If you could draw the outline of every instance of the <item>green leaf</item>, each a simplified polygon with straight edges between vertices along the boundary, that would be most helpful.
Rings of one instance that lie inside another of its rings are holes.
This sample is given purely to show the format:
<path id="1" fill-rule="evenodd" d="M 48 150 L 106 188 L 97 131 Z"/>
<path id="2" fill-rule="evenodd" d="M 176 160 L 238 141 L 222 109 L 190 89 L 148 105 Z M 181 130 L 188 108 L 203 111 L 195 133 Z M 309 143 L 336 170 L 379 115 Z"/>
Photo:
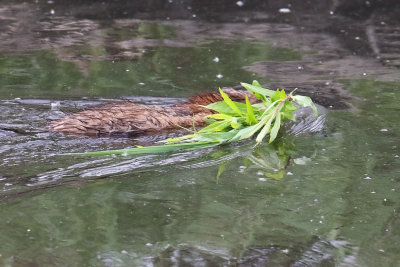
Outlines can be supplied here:
<path id="1" fill-rule="evenodd" d="M 294 111 L 298 109 L 298 108 L 293 105 L 292 102 L 288 101 L 285 101 L 284 105 L 281 111 L 282 119 L 282 120 L 289 119 L 293 121 L 295 120 L 294 115 Z"/>
<path id="2" fill-rule="evenodd" d="M 219 91 L 224 100 L 224 101 L 237 115 L 242 116 L 242 112 L 239 109 L 235 104 L 234 101 L 231 100 L 228 95 L 224 93 L 221 89 L 220 87 L 219 90 Z"/>
<path id="3" fill-rule="evenodd" d="M 234 116 L 231 120 L 231 127 L 234 129 L 239 129 L 241 126 L 240 122 L 239 124 L 237 118 L 235 117 Z"/>
<path id="4" fill-rule="evenodd" d="M 230 128 L 230 121 L 224 120 L 222 121 L 216 121 L 209 125 L 205 127 L 198 131 L 198 133 L 214 132 L 218 132 L 223 131 L 228 128 Z"/>
<path id="5" fill-rule="evenodd" d="M 278 114 L 276 116 L 275 121 L 270 133 L 270 138 L 269 143 L 273 142 L 276 138 L 279 130 L 280 129 L 281 121 L 281 114 L 279 111 Z"/>
<path id="6" fill-rule="evenodd" d="M 219 101 L 208 105 L 204 107 L 210 109 L 219 113 L 222 113 L 228 115 L 237 115 L 237 113 L 233 111 L 227 103 L 223 101 Z M 236 102 L 235 101 L 235 105 L 240 109 L 241 113 L 245 113 L 246 111 L 246 105 L 242 103 Z"/>
<path id="7" fill-rule="evenodd" d="M 258 122 L 254 114 L 253 108 L 249 100 L 247 94 L 246 97 L 246 106 L 247 110 L 246 117 L 246 122 L 248 125 L 252 125 L 257 123 Z"/>
<path id="8" fill-rule="evenodd" d="M 270 116 L 269 120 L 266 123 L 258 135 L 257 134 L 256 140 L 257 144 L 259 144 L 269 132 L 270 130 L 270 129 L 274 116 Z"/>
<path id="9" fill-rule="evenodd" d="M 278 100 L 282 100 L 286 98 L 286 94 L 284 90 L 283 89 L 281 90 L 277 89 L 273 96 L 271 97 L 271 101 L 274 102 Z"/>
<path id="10" fill-rule="evenodd" d="M 241 83 L 242 86 L 252 93 L 257 97 L 255 93 L 257 93 L 265 97 L 272 97 L 270 96 L 274 95 L 275 91 L 268 89 L 262 88 L 258 82 L 257 81 L 253 81 L 253 84 Z M 257 99 L 262 100 L 262 99 L 257 98 Z"/>
<path id="11" fill-rule="evenodd" d="M 310 107 L 312 108 L 314 112 L 315 118 L 318 116 L 318 112 L 316 107 L 311 98 L 307 96 L 297 95 L 296 95 L 292 97 L 294 101 L 295 102 L 299 104 L 301 106 L 306 107 Z"/>

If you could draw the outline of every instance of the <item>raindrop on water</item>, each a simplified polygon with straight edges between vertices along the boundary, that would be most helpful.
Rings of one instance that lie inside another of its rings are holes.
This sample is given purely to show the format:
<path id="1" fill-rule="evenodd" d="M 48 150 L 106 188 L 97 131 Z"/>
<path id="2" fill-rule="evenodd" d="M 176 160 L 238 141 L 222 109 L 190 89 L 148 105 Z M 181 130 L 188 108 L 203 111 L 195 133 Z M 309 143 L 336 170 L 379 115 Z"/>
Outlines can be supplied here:
<path id="1" fill-rule="evenodd" d="M 236 4 L 237 6 L 242 7 L 244 4 L 244 2 L 242 1 L 237 1 Z"/>
<path id="2" fill-rule="evenodd" d="M 280 8 L 279 11 L 279 13 L 285 13 L 283 14 L 288 13 L 289 13 L 292 11 L 288 8 Z"/>

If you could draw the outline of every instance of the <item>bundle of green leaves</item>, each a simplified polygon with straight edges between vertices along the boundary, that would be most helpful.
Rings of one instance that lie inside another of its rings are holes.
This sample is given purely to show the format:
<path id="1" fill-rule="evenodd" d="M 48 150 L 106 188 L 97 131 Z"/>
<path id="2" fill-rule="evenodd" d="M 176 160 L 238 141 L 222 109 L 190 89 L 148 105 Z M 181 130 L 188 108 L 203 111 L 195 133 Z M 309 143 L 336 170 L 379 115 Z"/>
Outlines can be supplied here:
<path id="1" fill-rule="evenodd" d="M 316 117 L 317 115 L 317 110 L 310 97 L 299 95 L 293 95 L 294 91 L 287 95 L 283 89 L 275 91 L 263 88 L 256 80 L 252 84 L 240 83 L 245 88 L 259 100 L 259 103 L 251 104 L 247 95 L 244 103 L 233 101 L 219 88 L 223 101 L 213 103 L 206 106 L 205 107 L 214 111 L 215 113 L 207 116 L 205 119 L 209 125 L 188 135 L 165 140 L 163 145 L 130 148 L 118 150 L 112 150 L 83 153 L 87 155 L 109 155 L 113 154 L 130 155 L 159 153 L 163 153 L 178 150 L 190 150 L 216 146 L 255 137 L 256 145 L 260 144 L 268 135 L 269 143 L 273 142 L 276 138 L 281 127 L 286 120 L 295 120 L 294 116 L 294 112 L 298 108 L 291 103 L 294 102 L 303 107 L 311 107 L 314 111 Z"/>

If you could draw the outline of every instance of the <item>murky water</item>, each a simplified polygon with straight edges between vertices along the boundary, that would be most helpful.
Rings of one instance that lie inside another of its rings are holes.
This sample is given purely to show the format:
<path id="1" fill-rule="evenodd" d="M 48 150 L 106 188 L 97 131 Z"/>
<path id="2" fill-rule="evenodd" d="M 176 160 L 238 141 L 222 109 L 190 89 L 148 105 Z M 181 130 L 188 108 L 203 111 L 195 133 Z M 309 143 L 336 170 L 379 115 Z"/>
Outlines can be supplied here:
<path id="1" fill-rule="evenodd" d="M 400 174 L 399 70 L 396 61 L 396 52 L 386 44 L 397 40 L 398 26 L 379 12 L 367 23 L 329 13 L 321 0 L 314 12 L 298 14 L 290 9 L 288 15 L 277 7 L 287 7 L 271 1 L 268 11 L 253 9 L 242 10 L 242 0 L 220 18 L 193 3 L 189 10 L 185 1 L 149 11 L 146 7 L 138 5 L 136 14 L 129 14 L 130 3 L 118 8 L 109 3 L 102 19 L 92 10 L 102 10 L 103 6 L 89 1 L 72 4 L 39 1 L 25 3 L 6 1 L 0 7 L 0 113 L 0 263 L 4 266 L 398 266 L 400 262 L 399 198 Z M 50 133 L 45 129 L 48 122 L 65 114 L 102 103 L 124 99 L 152 105 L 168 105 L 176 103 L 191 95 L 225 86 L 236 86 L 240 81 L 250 82 L 255 79 L 271 87 L 293 88 L 314 98 L 325 114 L 323 128 L 310 128 L 299 122 L 292 134 L 285 134 L 273 145 L 264 145 L 254 149 L 252 141 L 197 152 L 131 157 L 95 157 L 62 155 L 66 153 L 121 148 L 155 141 L 163 137 L 157 136 L 137 138 L 94 138 Z"/>

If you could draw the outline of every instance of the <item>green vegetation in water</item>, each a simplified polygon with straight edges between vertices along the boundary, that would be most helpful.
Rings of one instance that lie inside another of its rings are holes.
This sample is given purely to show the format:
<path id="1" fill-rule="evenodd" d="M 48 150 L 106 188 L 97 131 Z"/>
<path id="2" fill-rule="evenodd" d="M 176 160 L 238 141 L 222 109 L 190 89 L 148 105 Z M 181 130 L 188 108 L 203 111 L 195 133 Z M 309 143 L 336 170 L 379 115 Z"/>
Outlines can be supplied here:
<path id="1" fill-rule="evenodd" d="M 297 109 L 292 102 L 304 107 L 311 107 L 314 111 L 316 117 L 317 115 L 317 110 L 311 99 L 307 96 L 293 95 L 292 91 L 288 96 L 283 89 L 275 91 L 263 88 L 256 80 L 252 84 L 240 83 L 261 103 L 251 104 L 247 95 L 244 103 L 232 101 L 220 88 L 219 91 L 224 100 L 210 104 L 204 107 L 212 110 L 217 113 L 206 116 L 209 125 L 202 129 L 191 134 L 175 138 L 164 140 L 166 144 L 146 147 L 139 147 L 116 150 L 112 150 L 82 153 L 88 155 L 132 155 L 156 153 L 164 153 L 179 150 L 189 150 L 200 149 L 234 142 L 250 138 L 256 135 L 256 145 L 260 144 L 269 135 L 269 143 L 273 142 L 276 138 L 280 128 L 284 121 L 288 120 L 295 120 L 293 112 Z"/>

